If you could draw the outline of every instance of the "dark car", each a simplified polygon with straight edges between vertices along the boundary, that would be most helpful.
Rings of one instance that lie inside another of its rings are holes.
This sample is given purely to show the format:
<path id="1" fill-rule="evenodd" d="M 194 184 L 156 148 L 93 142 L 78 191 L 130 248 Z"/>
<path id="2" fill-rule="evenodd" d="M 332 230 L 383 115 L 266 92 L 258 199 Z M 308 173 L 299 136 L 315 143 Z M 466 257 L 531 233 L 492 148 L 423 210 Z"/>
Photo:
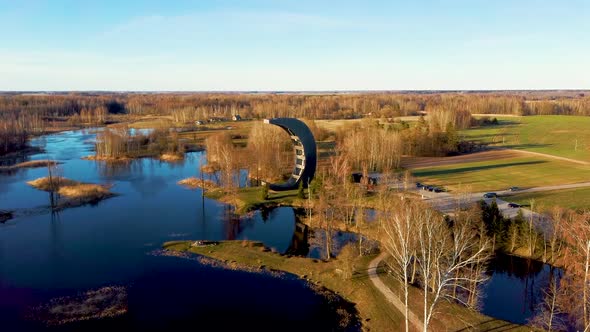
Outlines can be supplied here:
<path id="1" fill-rule="evenodd" d="M 519 187 L 513 186 L 514 187 L 510 187 L 509 190 L 510 191 L 514 192 L 515 191 L 519 191 L 520 189 Z"/>
<path id="2" fill-rule="evenodd" d="M 439 193 L 444 191 L 442 188 L 436 187 L 434 188 L 434 192 Z"/>
<path id="3" fill-rule="evenodd" d="M 519 208 L 522 206 L 516 203 L 511 203 L 513 202 L 509 203 L 508 202 L 508 207 L 513 208 Z"/>
<path id="4" fill-rule="evenodd" d="M 427 190 L 432 192 L 436 189 L 435 188 L 434 186 L 427 186 Z"/>
<path id="5" fill-rule="evenodd" d="M 416 187 L 418 188 L 422 188 L 425 186 L 419 182 L 416 182 Z"/>
<path id="6" fill-rule="evenodd" d="M 486 193 L 482 196 L 485 198 L 493 198 L 497 197 L 497 194 L 495 193 Z"/>

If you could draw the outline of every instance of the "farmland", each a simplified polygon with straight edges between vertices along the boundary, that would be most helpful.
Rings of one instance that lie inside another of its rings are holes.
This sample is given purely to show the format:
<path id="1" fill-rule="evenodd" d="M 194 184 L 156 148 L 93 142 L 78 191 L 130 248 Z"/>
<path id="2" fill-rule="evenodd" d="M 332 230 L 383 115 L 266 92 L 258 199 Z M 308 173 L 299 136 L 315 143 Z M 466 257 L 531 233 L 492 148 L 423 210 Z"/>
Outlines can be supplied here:
<path id="1" fill-rule="evenodd" d="M 590 117 L 574 116 L 546 115 L 548 116 L 504 117 L 498 117 L 498 125 L 482 126 L 461 131 L 463 138 L 467 140 L 471 140 L 497 147 L 507 148 L 541 153 L 578 160 L 590 163 Z"/>

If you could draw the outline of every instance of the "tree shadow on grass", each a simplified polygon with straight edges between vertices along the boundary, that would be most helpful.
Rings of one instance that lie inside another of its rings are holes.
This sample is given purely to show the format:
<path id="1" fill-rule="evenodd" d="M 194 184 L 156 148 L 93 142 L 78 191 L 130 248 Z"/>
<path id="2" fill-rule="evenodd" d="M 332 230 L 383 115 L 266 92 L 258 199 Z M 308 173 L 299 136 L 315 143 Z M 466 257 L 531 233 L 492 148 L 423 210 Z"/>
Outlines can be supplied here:
<path id="1" fill-rule="evenodd" d="M 485 170 L 492 169 L 498 169 L 515 166 L 535 165 L 545 163 L 548 161 L 530 161 L 528 162 L 518 162 L 499 164 L 478 166 L 468 167 L 461 167 L 449 169 L 440 170 L 424 171 L 418 171 L 413 175 L 420 176 L 438 176 L 469 172 Z"/>
<path id="2" fill-rule="evenodd" d="M 514 144 L 510 145 L 503 145 L 504 148 L 521 150 L 535 148 L 539 148 L 552 146 L 552 144 Z"/>
<path id="3" fill-rule="evenodd" d="M 477 331 L 496 332 L 504 331 L 519 330 L 522 326 L 508 322 L 492 318 L 488 320 L 481 322 L 475 325 L 460 329 L 455 332 L 473 331 Z"/>

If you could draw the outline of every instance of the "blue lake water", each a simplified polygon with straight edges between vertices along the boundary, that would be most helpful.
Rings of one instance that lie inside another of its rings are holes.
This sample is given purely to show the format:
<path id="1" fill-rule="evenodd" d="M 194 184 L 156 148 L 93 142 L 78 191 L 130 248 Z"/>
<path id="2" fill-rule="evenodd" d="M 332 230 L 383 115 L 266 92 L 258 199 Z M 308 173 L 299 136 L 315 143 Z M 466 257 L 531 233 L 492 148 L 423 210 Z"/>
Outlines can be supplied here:
<path id="1" fill-rule="evenodd" d="M 296 238 L 296 220 L 293 208 L 278 208 L 264 214 L 257 212 L 248 218 L 229 218 L 225 205 L 202 197 L 200 190 L 188 190 L 176 184 L 178 180 L 199 175 L 198 169 L 205 156 L 203 152 L 188 153 L 185 162 L 168 163 L 146 158 L 126 163 L 110 165 L 102 162 L 82 160 L 81 157 L 93 154 L 94 131 L 72 131 L 42 137 L 34 140 L 34 145 L 44 148 L 45 152 L 31 156 L 30 160 L 53 159 L 62 163 L 58 168 L 62 176 L 79 181 L 112 184 L 112 191 L 119 195 L 96 204 L 50 213 L 47 207 L 50 203 L 49 194 L 30 187 L 24 182 L 48 175 L 46 168 L 20 170 L 13 174 L 0 174 L 0 209 L 15 210 L 17 217 L 0 225 L 0 325 L 4 331 L 44 330 L 44 326 L 25 320 L 29 307 L 45 303 L 54 297 L 74 295 L 80 292 L 110 285 L 121 285 L 128 288 L 129 312 L 123 318 L 90 324 L 63 326 L 64 330 L 123 328 L 127 330 L 166 330 L 180 325 L 213 326 L 222 330 L 239 327 L 263 330 L 299 330 L 311 325 L 329 330 L 337 325 L 336 316 L 321 297 L 296 278 L 274 278 L 268 275 L 225 270 L 174 257 L 158 257 L 148 254 L 170 240 L 197 239 L 219 240 L 230 239 L 259 240 L 280 252 L 287 252 Z"/>
<path id="2" fill-rule="evenodd" d="M 58 167 L 61 175 L 78 181 L 113 184 L 112 190 L 119 195 L 94 205 L 68 209 L 53 214 L 46 208 L 50 203 L 49 193 L 31 188 L 24 182 L 48 175 L 46 168 L 26 169 L 10 174 L 0 174 L 0 209 L 15 210 L 17 217 L 0 225 L 0 326 L 7 327 L 7 331 L 27 331 L 43 330 L 44 326 L 25 320 L 27 310 L 58 296 L 74 295 L 80 292 L 110 285 L 122 285 L 128 288 L 129 313 L 118 319 L 83 325 L 69 325 L 59 328 L 65 330 L 100 330 L 118 328 L 129 330 L 165 330 L 189 324 L 202 327 L 213 326 L 218 330 L 236 329 L 279 330 L 300 330 L 304 329 L 331 330 L 337 325 L 335 313 L 327 305 L 324 300 L 295 278 L 274 278 L 267 275 L 225 270 L 178 258 L 153 256 L 148 254 L 170 240 L 197 239 L 219 240 L 230 239 L 259 240 L 277 251 L 299 254 L 319 258 L 323 255 L 321 246 L 307 246 L 308 229 L 298 222 L 294 209 L 286 207 L 256 212 L 247 218 L 231 218 L 225 205 L 202 197 L 200 190 L 188 190 L 178 185 L 176 181 L 192 176 L 199 176 L 198 169 L 206 157 L 204 152 L 190 152 L 182 163 L 169 163 L 147 158 L 119 164 L 111 164 L 80 159 L 93 153 L 94 130 L 66 132 L 37 138 L 31 143 L 45 149 L 44 153 L 31 156 L 30 160 L 53 159 L 63 163 Z M 482 313 L 517 323 L 525 323 L 533 314 L 551 275 L 559 272 L 546 265 L 517 258 L 502 256 L 493 261 L 490 267 L 490 280 L 485 284 Z M 334 242 L 358 241 L 351 233 L 334 232 Z M 241 183 L 246 183 L 246 173 L 241 173 Z"/>

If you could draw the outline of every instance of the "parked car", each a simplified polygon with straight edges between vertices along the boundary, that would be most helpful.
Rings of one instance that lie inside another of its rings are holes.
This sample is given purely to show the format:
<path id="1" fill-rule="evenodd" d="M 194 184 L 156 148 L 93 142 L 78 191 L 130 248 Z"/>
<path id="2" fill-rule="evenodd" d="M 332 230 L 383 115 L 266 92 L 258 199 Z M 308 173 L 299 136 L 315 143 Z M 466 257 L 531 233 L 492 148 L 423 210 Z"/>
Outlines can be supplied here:
<path id="1" fill-rule="evenodd" d="M 513 208 L 519 208 L 522 206 L 516 203 L 510 202 L 509 204 L 508 202 L 508 207 Z"/>
<path id="2" fill-rule="evenodd" d="M 514 187 L 510 187 L 509 190 L 510 191 L 514 192 L 515 191 L 519 191 L 520 189 L 519 187 L 513 186 Z"/>
<path id="3" fill-rule="evenodd" d="M 434 192 L 439 193 L 444 191 L 442 188 L 436 187 L 434 188 Z"/>
<path id="4" fill-rule="evenodd" d="M 486 193 L 482 196 L 485 198 L 493 198 L 497 197 L 497 194 L 492 192 L 493 193 Z"/>
<path id="5" fill-rule="evenodd" d="M 425 186 L 419 182 L 416 182 L 416 187 L 418 188 L 422 188 Z"/>

